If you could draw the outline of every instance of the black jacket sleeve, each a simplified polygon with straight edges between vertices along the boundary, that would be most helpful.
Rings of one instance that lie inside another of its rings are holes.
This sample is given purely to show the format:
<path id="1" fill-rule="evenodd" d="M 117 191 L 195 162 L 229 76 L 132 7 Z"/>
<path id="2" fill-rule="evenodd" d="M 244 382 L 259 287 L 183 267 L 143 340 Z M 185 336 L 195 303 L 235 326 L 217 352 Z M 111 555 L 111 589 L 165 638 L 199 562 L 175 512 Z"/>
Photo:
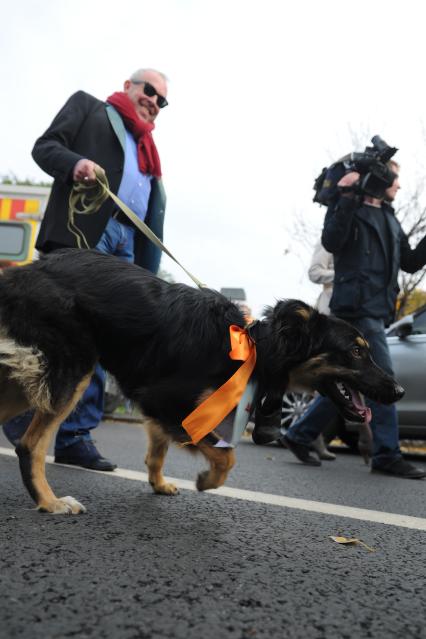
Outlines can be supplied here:
<path id="1" fill-rule="evenodd" d="M 415 249 L 411 249 L 408 239 L 404 232 L 401 230 L 400 243 L 400 266 L 402 270 L 412 274 L 426 265 L 426 236 L 421 240 Z"/>
<path id="2" fill-rule="evenodd" d="M 65 183 L 71 182 L 73 169 L 76 163 L 84 157 L 72 150 L 73 144 L 81 126 L 96 103 L 96 99 L 83 91 L 79 91 L 71 96 L 56 116 L 48 129 L 35 143 L 32 153 L 33 158 L 40 168 L 53 177 Z"/>
<path id="3" fill-rule="evenodd" d="M 334 254 L 340 252 L 349 238 L 354 214 L 357 207 L 357 201 L 351 198 L 342 196 L 336 204 L 331 205 L 328 209 L 325 217 L 321 240 L 324 247 L 327 251 Z"/>

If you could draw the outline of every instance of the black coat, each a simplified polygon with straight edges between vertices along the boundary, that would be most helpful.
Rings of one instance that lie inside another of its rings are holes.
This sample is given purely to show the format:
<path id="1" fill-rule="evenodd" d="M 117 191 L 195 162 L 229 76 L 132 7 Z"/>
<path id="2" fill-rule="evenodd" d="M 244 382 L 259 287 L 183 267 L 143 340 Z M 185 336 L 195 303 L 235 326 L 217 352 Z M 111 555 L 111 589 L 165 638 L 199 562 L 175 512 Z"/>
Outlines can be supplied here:
<path id="1" fill-rule="evenodd" d="M 368 205 L 357 206 L 350 198 L 341 197 L 337 205 L 331 206 L 326 213 L 322 235 L 322 242 L 325 249 L 333 254 L 334 260 L 335 276 L 330 307 L 332 313 L 346 319 L 369 317 L 383 319 L 386 325 L 393 321 L 397 296 L 399 289 L 397 278 L 400 269 L 413 274 L 426 264 L 426 238 L 423 238 L 415 249 L 411 249 L 407 238 L 390 205 L 384 203 L 379 211 Z"/>
<path id="2" fill-rule="evenodd" d="M 109 105 L 80 90 L 72 95 L 56 116 L 48 129 L 36 142 L 33 149 L 33 158 L 42 169 L 55 179 L 35 247 L 45 253 L 59 247 L 76 247 L 76 237 L 67 229 L 68 215 L 68 199 L 73 182 L 72 175 L 75 164 L 82 158 L 91 159 L 105 170 L 112 192 L 117 193 L 121 181 L 124 164 L 125 132 L 124 125 L 118 113 Z M 95 214 L 76 216 L 75 222 L 84 234 L 91 248 L 96 246 L 112 213 L 117 207 L 109 198 Z M 163 227 L 166 199 L 161 180 L 153 179 L 151 185 L 151 192 L 145 222 L 159 238 L 163 239 Z M 161 255 L 159 250 L 140 232 L 135 233 L 135 263 L 157 273 Z"/>

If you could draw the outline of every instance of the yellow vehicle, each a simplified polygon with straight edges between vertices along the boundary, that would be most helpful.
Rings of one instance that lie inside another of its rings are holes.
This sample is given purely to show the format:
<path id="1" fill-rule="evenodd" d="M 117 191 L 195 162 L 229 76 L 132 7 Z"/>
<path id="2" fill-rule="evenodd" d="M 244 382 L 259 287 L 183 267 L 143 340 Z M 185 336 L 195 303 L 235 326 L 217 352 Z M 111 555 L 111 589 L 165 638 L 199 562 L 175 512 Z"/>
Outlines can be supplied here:
<path id="1" fill-rule="evenodd" d="M 43 215 L 50 192 L 50 187 L 19 185 L 0 184 L 0 266 L 5 266 L 12 263 L 21 265 L 33 261 L 35 251 L 34 247 L 39 225 Z"/>

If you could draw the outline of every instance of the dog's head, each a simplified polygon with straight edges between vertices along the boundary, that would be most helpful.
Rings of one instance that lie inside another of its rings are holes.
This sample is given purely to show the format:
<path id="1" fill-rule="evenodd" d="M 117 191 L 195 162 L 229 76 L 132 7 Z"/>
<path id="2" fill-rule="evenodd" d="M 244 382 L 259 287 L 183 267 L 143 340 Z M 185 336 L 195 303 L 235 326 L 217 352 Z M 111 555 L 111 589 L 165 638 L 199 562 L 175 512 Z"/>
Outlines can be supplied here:
<path id="1" fill-rule="evenodd" d="M 288 389 L 312 392 L 317 391 L 331 399 L 345 419 L 356 422 L 370 421 L 370 411 L 365 406 L 360 393 L 377 402 L 388 404 L 399 400 L 405 392 L 391 376 L 376 365 L 372 359 L 368 343 L 359 331 L 345 321 L 324 315 L 299 300 L 279 301 L 276 306 L 267 310 L 265 316 L 257 331 L 258 353 L 260 350 L 261 371 L 266 379 L 267 386 L 275 385 L 274 380 L 282 381 L 284 390 Z"/>

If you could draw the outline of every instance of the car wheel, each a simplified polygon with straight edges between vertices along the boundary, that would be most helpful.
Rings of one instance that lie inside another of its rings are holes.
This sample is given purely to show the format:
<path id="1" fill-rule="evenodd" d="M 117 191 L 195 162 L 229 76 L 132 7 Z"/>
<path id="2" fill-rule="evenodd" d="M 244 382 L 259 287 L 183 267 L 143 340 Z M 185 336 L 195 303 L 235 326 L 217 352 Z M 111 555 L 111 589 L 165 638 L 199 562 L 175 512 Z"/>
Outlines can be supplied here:
<path id="1" fill-rule="evenodd" d="M 288 392 L 283 397 L 281 427 L 286 430 L 304 414 L 314 399 L 314 395 L 304 392 L 305 393 Z M 352 449 L 354 444 L 351 434 L 345 430 L 343 421 L 340 417 L 336 417 L 324 426 L 322 433 L 324 440 L 327 446 L 337 436 Z M 355 446 L 356 449 L 356 441 Z"/>
<path id="2" fill-rule="evenodd" d="M 303 415 L 313 400 L 314 396 L 305 392 L 301 393 L 293 392 L 284 393 L 282 406 L 281 427 L 286 430 Z"/>

